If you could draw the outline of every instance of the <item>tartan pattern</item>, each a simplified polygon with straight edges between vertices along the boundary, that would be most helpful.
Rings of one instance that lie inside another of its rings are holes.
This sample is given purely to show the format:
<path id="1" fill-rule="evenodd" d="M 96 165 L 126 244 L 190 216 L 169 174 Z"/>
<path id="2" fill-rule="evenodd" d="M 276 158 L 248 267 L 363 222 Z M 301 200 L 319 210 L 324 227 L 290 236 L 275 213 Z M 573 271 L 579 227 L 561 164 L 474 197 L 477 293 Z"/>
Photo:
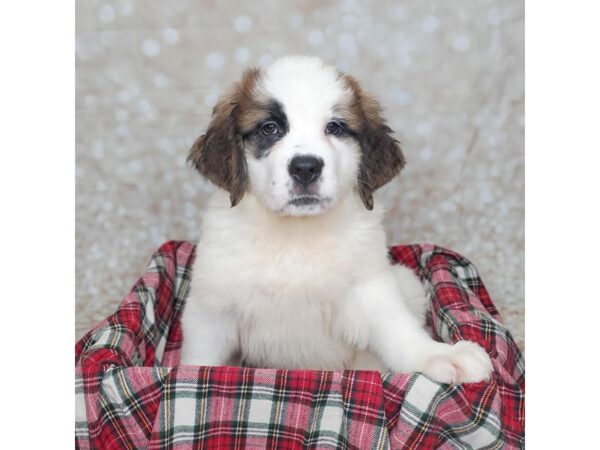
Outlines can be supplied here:
<path id="1" fill-rule="evenodd" d="M 319 371 L 260 369 L 237 367 L 211 367 L 179 366 L 179 354 L 183 337 L 179 318 L 188 292 L 195 247 L 191 242 L 171 241 L 162 245 L 152 258 L 146 271 L 123 301 L 116 312 L 85 335 L 76 345 L 75 390 L 76 397 L 75 444 L 80 449 L 245 448 L 330 448 L 353 449 L 423 448 L 468 449 L 524 448 L 524 362 L 520 352 L 506 329 L 474 267 L 469 261 L 454 252 L 431 245 L 396 246 L 390 249 L 390 258 L 414 269 L 424 282 L 432 304 L 428 320 L 438 338 L 450 342 L 466 339 L 478 342 L 488 351 L 495 367 L 491 382 L 452 386 L 434 382 L 421 374 L 381 374 L 370 371 Z"/>

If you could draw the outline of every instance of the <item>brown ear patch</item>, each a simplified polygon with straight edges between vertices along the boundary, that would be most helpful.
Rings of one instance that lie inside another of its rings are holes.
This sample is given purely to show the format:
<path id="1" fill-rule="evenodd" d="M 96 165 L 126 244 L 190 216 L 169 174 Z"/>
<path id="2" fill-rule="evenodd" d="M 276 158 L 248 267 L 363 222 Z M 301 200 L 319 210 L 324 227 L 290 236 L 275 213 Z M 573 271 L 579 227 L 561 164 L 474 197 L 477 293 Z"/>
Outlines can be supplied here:
<path id="1" fill-rule="evenodd" d="M 236 84 L 228 93 L 221 98 L 213 110 L 211 122 L 206 133 L 199 137 L 191 147 L 187 160 L 205 177 L 216 185 L 230 192 L 231 207 L 237 205 L 245 193 L 248 181 L 247 167 L 241 130 L 245 123 L 253 119 L 254 104 L 257 103 L 257 88 L 260 78 L 260 73 L 258 69 L 251 69 L 245 72 L 240 82 Z"/>
<path id="2" fill-rule="evenodd" d="M 373 193 L 396 176 L 405 165 L 405 160 L 399 142 L 391 136 L 392 130 L 385 122 L 381 114 L 381 106 L 375 98 L 363 91 L 359 84 L 352 76 L 342 75 L 342 79 L 346 84 L 351 93 L 351 97 L 343 108 L 343 115 L 349 126 L 355 133 L 361 149 L 361 160 L 359 168 L 357 190 L 366 208 L 370 210 L 373 208 Z"/>

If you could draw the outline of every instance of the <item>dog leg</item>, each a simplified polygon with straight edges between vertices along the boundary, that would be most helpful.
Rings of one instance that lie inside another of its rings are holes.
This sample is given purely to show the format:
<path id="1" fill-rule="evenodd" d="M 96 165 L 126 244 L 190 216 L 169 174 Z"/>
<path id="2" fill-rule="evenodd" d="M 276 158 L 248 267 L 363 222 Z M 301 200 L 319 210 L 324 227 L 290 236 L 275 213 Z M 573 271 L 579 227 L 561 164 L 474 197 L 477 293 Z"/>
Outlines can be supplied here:
<path id="1" fill-rule="evenodd" d="M 406 302 L 406 296 L 399 282 L 395 266 L 355 286 L 347 304 L 344 327 L 345 337 L 360 348 L 367 348 L 379 356 L 388 368 L 396 372 L 421 372 L 438 382 L 452 383 L 476 382 L 488 379 L 492 368 L 492 364 L 485 350 L 473 342 L 462 341 L 452 345 L 435 341 L 426 332 L 422 319 L 416 316 Z M 356 330 L 351 333 L 347 330 Z"/>
<path id="2" fill-rule="evenodd" d="M 237 351 L 239 342 L 236 320 L 231 315 L 221 312 L 217 313 L 211 312 L 202 307 L 190 302 L 186 307 L 183 314 L 183 341 L 181 357 L 181 365 L 192 365 L 217 366 L 230 365 L 232 358 Z"/>

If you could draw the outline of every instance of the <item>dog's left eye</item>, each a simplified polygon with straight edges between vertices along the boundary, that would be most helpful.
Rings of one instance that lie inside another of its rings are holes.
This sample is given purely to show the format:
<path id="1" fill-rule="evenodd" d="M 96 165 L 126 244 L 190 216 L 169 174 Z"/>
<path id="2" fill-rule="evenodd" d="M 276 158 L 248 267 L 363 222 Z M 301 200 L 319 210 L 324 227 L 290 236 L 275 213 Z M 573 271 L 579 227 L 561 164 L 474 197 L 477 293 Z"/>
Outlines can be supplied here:
<path id="1" fill-rule="evenodd" d="M 278 133 L 278 127 L 275 123 L 271 122 L 265 123 L 267 124 L 262 125 L 261 130 L 262 134 L 267 135 L 272 135 Z"/>
<path id="2" fill-rule="evenodd" d="M 335 122 L 329 122 L 326 127 L 326 133 L 329 134 L 337 135 L 341 134 L 342 130 L 343 130 L 341 125 L 339 123 Z"/>

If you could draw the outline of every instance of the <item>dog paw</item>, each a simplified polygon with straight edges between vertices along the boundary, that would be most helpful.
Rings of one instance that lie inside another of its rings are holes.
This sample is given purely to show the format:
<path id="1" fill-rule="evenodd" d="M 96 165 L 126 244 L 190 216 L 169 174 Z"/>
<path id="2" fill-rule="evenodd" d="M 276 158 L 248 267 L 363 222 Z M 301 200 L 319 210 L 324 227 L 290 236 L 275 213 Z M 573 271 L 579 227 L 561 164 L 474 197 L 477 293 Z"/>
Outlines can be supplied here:
<path id="1" fill-rule="evenodd" d="M 490 359 L 487 353 L 482 347 L 475 343 L 468 341 L 460 341 L 452 345 L 445 346 L 445 350 L 441 353 L 431 357 L 425 362 L 422 372 L 429 377 L 441 383 L 456 384 L 485 381 L 489 380 L 493 367 Z"/>

